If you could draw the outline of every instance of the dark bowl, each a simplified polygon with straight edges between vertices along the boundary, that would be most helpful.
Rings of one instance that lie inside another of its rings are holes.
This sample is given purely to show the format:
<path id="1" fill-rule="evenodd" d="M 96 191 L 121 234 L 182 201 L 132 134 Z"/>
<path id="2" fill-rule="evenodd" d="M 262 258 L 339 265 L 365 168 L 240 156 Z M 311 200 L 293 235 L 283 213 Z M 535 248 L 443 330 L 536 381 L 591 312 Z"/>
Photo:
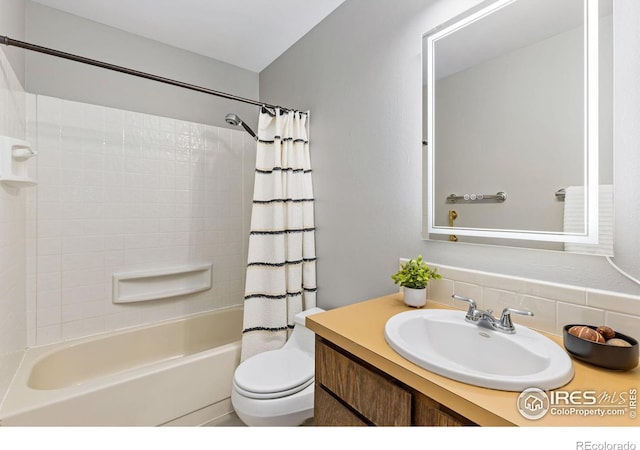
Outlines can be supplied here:
<path id="1" fill-rule="evenodd" d="M 583 339 L 570 334 L 568 331 L 572 326 L 586 326 L 595 330 L 597 327 L 588 325 L 574 324 L 564 325 L 563 332 L 564 347 L 570 355 L 579 360 L 601 367 L 614 370 L 629 370 L 634 368 L 638 365 L 639 359 L 639 348 L 638 341 L 631 337 L 616 332 L 615 337 L 622 339 L 630 343 L 632 347 L 621 347 L 598 343 Z"/>

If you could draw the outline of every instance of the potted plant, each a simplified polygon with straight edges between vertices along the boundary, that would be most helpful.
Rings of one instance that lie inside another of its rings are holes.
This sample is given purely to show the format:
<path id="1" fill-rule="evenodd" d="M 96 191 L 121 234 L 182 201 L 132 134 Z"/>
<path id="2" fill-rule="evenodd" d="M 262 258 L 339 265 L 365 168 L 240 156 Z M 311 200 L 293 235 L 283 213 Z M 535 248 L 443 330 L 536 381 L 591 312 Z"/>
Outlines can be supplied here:
<path id="1" fill-rule="evenodd" d="M 422 307 L 426 302 L 426 287 L 431 279 L 440 279 L 441 275 L 437 273 L 437 268 L 430 269 L 426 263 L 422 260 L 422 256 L 418 254 L 418 257 L 410 260 L 406 263 L 401 265 L 400 270 L 395 274 L 391 276 L 394 283 L 403 287 L 404 302 L 409 306 L 416 307 Z"/>

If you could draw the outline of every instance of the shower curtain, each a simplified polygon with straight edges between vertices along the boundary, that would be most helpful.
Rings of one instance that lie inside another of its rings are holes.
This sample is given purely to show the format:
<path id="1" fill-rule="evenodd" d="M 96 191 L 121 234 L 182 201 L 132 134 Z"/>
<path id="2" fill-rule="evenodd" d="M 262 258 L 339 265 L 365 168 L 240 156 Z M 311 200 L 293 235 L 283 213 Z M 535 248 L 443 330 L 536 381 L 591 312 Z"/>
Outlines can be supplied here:
<path id="1" fill-rule="evenodd" d="M 259 117 L 255 180 L 248 253 L 244 306 L 244 317 L 241 360 L 262 352 L 282 347 L 294 326 L 294 315 L 316 305 L 316 259 L 315 248 L 314 203 L 307 129 L 308 123 L 308 114 L 277 109 L 273 112 L 263 108 Z"/>

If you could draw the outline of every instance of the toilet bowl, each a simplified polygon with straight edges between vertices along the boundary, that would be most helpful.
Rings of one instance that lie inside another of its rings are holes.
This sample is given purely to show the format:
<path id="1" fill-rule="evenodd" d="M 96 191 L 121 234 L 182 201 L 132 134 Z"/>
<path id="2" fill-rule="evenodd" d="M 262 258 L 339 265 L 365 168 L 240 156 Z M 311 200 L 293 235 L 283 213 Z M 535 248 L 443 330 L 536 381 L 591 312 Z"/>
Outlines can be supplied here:
<path id="1" fill-rule="evenodd" d="M 296 426 L 313 417 L 314 387 L 314 376 L 315 364 L 314 360 L 315 334 L 304 325 L 306 316 L 325 311 L 319 308 L 311 308 L 296 315 L 293 332 L 282 348 L 268 351 L 252 356 L 241 363 L 234 372 L 231 397 L 232 404 L 237 415 L 247 426 Z"/>

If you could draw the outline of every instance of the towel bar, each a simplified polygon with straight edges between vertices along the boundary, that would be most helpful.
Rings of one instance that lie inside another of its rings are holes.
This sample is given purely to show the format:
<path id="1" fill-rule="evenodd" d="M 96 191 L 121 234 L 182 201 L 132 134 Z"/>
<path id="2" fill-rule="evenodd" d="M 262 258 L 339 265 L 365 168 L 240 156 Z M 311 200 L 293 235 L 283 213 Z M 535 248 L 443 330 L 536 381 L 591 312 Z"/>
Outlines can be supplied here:
<path id="1" fill-rule="evenodd" d="M 448 203 L 457 203 L 458 201 L 481 202 L 487 201 L 504 202 L 507 198 L 507 194 L 501 191 L 494 195 L 476 194 L 468 194 L 460 195 L 452 194 L 448 195 L 446 199 Z"/>

